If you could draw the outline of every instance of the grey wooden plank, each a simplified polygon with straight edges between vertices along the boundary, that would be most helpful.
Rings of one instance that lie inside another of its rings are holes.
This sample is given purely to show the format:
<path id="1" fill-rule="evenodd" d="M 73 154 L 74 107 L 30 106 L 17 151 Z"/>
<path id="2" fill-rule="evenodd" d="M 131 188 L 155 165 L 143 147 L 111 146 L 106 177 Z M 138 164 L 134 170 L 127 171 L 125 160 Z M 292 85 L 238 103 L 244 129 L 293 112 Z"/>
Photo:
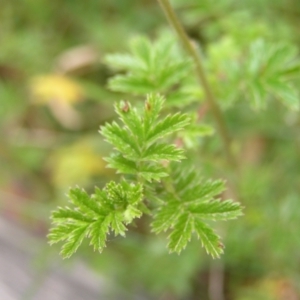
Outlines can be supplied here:
<path id="1" fill-rule="evenodd" d="M 0 216 L 0 300 L 80 300 L 93 300 L 106 299 L 103 292 L 104 288 L 104 279 L 86 267 L 83 262 L 78 260 L 73 263 L 70 270 L 63 268 L 60 261 L 53 262 L 43 270 L 34 267 L 33 262 L 39 254 L 41 248 L 40 241 L 27 231 Z"/>

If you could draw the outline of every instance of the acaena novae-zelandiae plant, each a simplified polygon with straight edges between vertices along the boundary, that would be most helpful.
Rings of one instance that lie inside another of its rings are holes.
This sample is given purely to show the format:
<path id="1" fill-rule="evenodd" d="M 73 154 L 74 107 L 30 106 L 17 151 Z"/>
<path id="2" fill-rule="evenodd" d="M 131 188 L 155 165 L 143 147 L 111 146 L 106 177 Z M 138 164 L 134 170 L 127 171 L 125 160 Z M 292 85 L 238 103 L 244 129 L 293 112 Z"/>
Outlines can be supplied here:
<path id="1" fill-rule="evenodd" d="M 84 238 L 88 238 L 94 249 L 101 252 L 106 245 L 108 234 L 125 236 L 128 226 L 146 213 L 152 217 L 151 232 L 158 234 L 164 231 L 168 233 L 168 238 L 167 246 L 170 252 L 180 253 L 187 245 L 193 236 L 200 239 L 205 250 L 214 257 L 218 257 L 224 251 L 220 238 L 206 222 L 206 220 L 222 221 L 236 218 L 242 214 L 240 204 L 231 200 L 221 200 L 219 195 L 225 190 L 224 181 L 220 180 L 203 180 L 195 169 L 186 167 L 181 161 L 185 158 L 185 150 L 172 144 L 172 138 L 189 125 L 190 119 L 187 114 L 177 113 L 162 116 L 164 101 L 163 97 L 158 94 L 148 94 L 143 110 L 139 110 L 128 102 L 122 101 L 114 106 L 121 122 L 114 121 L 101 127 L 100 133 L 115 149 L 107 159 L 108 167 L 116 169 L 122 176 L 119 182 L 110 181 L 102 190 L 97 187 L 92 195 L 87 194 L 83 189 L 77 187 L 70 190 L 69 197 L 72 206 L 59 208 L 52 213 L 53 227 L 48 236 L 51 244 L 63 242 L 61 253 L 64 258 L 69 257 L 78 249 Z"/>
<path id="2" fill-rule="evenodd" d="M 229 164 L 234 169 L 234 161 L 230 148 L 230 141 L 221 111 L 211 91 L 197 50 L 190 42 L 167 1 L 161 0 L 160 3 L 190 57 L 181 56 L 169 39 L 162 39 L 154 47 L 145 39 L 137 40 L 133 45 L 134 56 L 126 55 L 114 55 L 107 58 L 107 62 L 116 67 L 130 71 L 124 75 L 118 75 L 110 81 L 109 85 L 112 90 L 136 94 L 144 94 L 146 99 L 143 109 L 139 109 L 127 101 L 122 101 L 114 106 L 120 121 L 114 121 L 101 127 L 100 133 L 113 148 L 111 155 L 107 157 L 108 167 L 113 168 L 121 175 L 119 182 L 111 181 L 102 189 L 96 188 L 91 196 L 79 187 L 70 189 L 69 196 L 71 207 L 59 207 L 51 216 L 53 225 L 48 236 L 50 243 L 64 242 L 61 253 L 64 258 L 70 257 L 78 248 L 86 237 L 94 249 L 101 252 L 106 245 L 108 234 L 125 236 L 128 226 L 146 214 L 151 217 L 151 231 L 156 234 L 166 234 L 168 251 L 180 253 L 192 238 L 198 238 L 205 249 L 213 257 L 219 257 L 224 248 L 218 235 L 206 221 L 223 221 L 233 219 L 241 215 L 242 211 L 240 204 L 231 200 L 223 200 L 220 195 L 226 188 L 223 180 L 204 180 L 194 166 L 192 159 L 188 165 L 182 162 L 185 158 L 185 150 L 175 144 L 176 138 L 191 135 L 205 135 L 207 127 L 192 123 L 196 120 L 193 115 L 179 112 L 166 114 L 162 111 L 165 106 L 170 107 L 170 99 L 187 99 L 186 104 L 194 98 L 186 87 L 193 86 L 193 80 L 183 81 L 185 77 L 190 78 L 190 71 L 194 64 L 197 78 L 203 87 L 209 107 L 216 122 L 216 129 L 223 143 L 225 155 Z M 166 93 L 168 102 L 163 99 L 162 93 Z M 174 91 L 176 84 L 178 89 Z"/>

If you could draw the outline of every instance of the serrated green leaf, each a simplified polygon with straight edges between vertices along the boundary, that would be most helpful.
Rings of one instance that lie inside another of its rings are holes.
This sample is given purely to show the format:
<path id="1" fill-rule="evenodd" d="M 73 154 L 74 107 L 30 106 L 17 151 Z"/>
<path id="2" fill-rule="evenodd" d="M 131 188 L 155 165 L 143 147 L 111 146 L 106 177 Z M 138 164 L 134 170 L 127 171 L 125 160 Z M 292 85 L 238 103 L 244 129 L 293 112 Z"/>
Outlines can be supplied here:
<path id="1" fill-rule="evenodd" d="M 66 222 L 67 223 L 61 223 L 59 224 L 55 227 L 51 228 L 49 233 L 47 236 L 50 245 L 52 245 L 61 241 L 66 240 L 71 233 L 78 228 L 78 224 L 70 224 Z"/>
<path id="2" fill-rule="evenodd" d="M 83 226 L 75 228 L 70 234 L 69 232 L 67 240 L 66 242 L 62 247 L 60 254 L 61 254 L 63 258 L 68 258 L 77 251 L 78 248 L 81 244 L 86 235 L 87 235 L 89 224 Z"/>
<path id="3" fill-rule="evenodd" d="M 108 195 L 109 201 L 114 205 L 119 205 L 124 208 L 129 204 L 132 204 L 137 205 L 143 198 L 143 189 L 141 184 L 131 184 L 127 183 L 124 179 L 118 184 L 117 184 L 113 181 L 106 185 L 105 189 Z M 121 208 L 116 206 L 115 206 L 115 208 Z"/>
<path id="4" fill-rule="evenodd" d="M 187 244 L 191 239 L 192 233 L 194 228 L 193 223 L 193 219 L 187 212 L 186 214 L 182 214 L 174 226 L 174 228 L 168 238 L 169 239 L 168 248 L 171 252 L 177 252 L 178 254 L 185 248 Z"/>
<path id="5" fill-rule="evenodd" d="M 299 98 L 296 91 L 287 80 L 287 76 L 291 70 L 297 71 L 299 63 L 298 59 L 296 59 L 297 53 L 296 48 L 288 44 L 278 44 L 280 45 L 268 44 L 261 40 L 254 42 L 253 44 L 249 61 L 249 67 L 251 70 L 251 66 L 255 65 L 252 78 L 249 82 L 248 85 L 252 94 L 252 104 L 257 108 L 264 108 L 266 104 L 266 101 L 270 95 L 280 98 L 281 101 L 291 109 L 298 109 L 299 103 Z"/>
<path id="6" fill-rule="evenodd" d="M 194 222 L 194 227 L 195 231 L 197 234 L 198 238 L 200 238 L 202 245 L 206 250 L 208 254 L 212 255 L 213 258 L 216 258 L 220 256 L 223 252 L 223 246 L 221 242 L 220 243 L 220 238 L 209 226 L 197 219 L 195 219 Z"/>
<path id="7" fill-rule="evenodd" d="M 174 187 L 177 193 L 182 194 L 183 194 L 187 191 L 193 189 L 198 186 L 199 180 L 196 179 L 199 178 L 199 174 L 198 174 L 192 169 L 188 170 L 188 169 L 184 167 L 177 166 L 171 171 L 173 172 L 172 177 L 173 179 L 174 177 Z M 181 175 L 184 174 L 184 176 Z"/>
<path id="8" fill-rule="evenodd" d="M 213 200 L 211 201 L 205 202 L 194 205 L 189 206 L 189 211 L 194 214 L 198 217 L 202 219 L 207 219 L 217 221 L 233 219 L 237 218 L 237 217 L 242 215 L 240 203 L 234 202 L 230 200 L 223 201 L 217 200 Z"/>
<path id="9" fill-rule="evenodd" d="M 163 90 L 168 87 L 173 85 L 180 81 L 180 80 L 186 76 L 191 67 L 191 63 L 188 61 L 184 61 L 177 63 L 171 64 L 166 68 L 162 69 L 161 73 L 159 74 L 157 82 L 158 82 L 158 86 L 159 90 Z"/>
<path id="10" fill-rule="evenodd" d="M 164 206 L 161 207 L 154 215 L 154 220 L 151 225 L 152 227 L 152 231 L 156 233 L 159 233 L 163 231 L 166 231 L 173 226 L 176 222 L 180 215 L 180 206 L 178 202 L 179 201 L 171 201 L 173 202 L 168 202 L 168 204 Z"/>
<path id="11" fill-rule="evenodd" d="M 203 200 L 207 200 L 219 195 L 221 193 L 225 190 L 225 182 L 222 180 L 207 180 L 203 182 L 201 182 L 201 189 L 199 185 L 199 190 L 197 190 L 199 199 L 202 198 Z"/>
<path id="12" fill-rule="evenodd" d="M 273 99 L 279 98 L 283 104 L 292 109 L 297 109 L 299 100 L 297 97 L 297 89 L 293 88 L 292 83 L 292 79 L 300 75 L 300 66 L 297 48 L 293 45 L 288 43 L 272 43 L 259 39 L 252 42 L 246 49 L 239 47 L 237 41 L 228 38 L 214 47 L 215 52 L 210 56 L 214 61 L 210 63 L 215 64 L 212 76 L 215 76 L 215 87 L 217 96 L 224 104 L 228 103 L 232 104 L 234 100 L 243 99 L 247 99 L 256 110 L 265 108 L 268 103 Z M 222 57 L 222 50 L 219 49 L 225 46 L 225 53 Z M 226 46 L 229 40 L 229 47 Z M 230 72 L 226 71 L 230 68 Z"/>
<path id="13" fill-rule="evenodd" d="M 128 229 L 124 226 L 123 222 L 125 220 L 126 222 L 126 215 L 124 219 L 121 212 L 117 212 L 110 215 L 111 226 L 112 230 L 116 233 L 114 234 L 117 235 L 125 236 L 125 231 Z"/>
<path id="14" fill-rule="evenodd" d="M 48 236 L 50 244 L 64 241 L 61 253 L 64 257 L 69 257 L 75 252 L 82 242 L 84 237 L 88 237 L 95 250 L 102 251 L 106 244 L 106 240 L 109 230 L 113 230 L 115 234 L 125 235 L 126 228 L 124 224 L 130 223 L 133 219 L 141 216 L 142 212 L 137 207 L 143 199 L 143 188 L 141 184 L 134 184 L 122 180 L 119 184 L 112 182 L 108 183 L 103 190 L 96 188 L 95 193 L 91 196 L 87 195 L 84 190 L 76 189 L 71 190 L 70 195 L 73 200 L 74 208 L 60 208 L 52 214 L 53 225 Z"/>
<path id="15" fill-rule="evenodd" d="M 186 114 L 183 114 L 177 113 L 173 115 L 169 115 L 164 119 L 158 122 L 149 132 L 146 136 L 146 140 L 148 144 L 150 144 L 157 140 L 167 136 L 168 135 L 172 134 L 182 129 L 189 124 L 190 119 L 189 118 Z"/>
<path id="16" fill-rule="evenodd" d="M 143 177 L 146 180 L 150 182 L 154 180 L 155 181 L 160 181 L 161 178 L 166 177 L 169 175 L 162 166 L 156 165 L 144 165 L 143 167 L 142 165 L 138 172 L 138 175 Z"/>
<path id="17" fill-rule="evenodd" d="M 93 219 L 90 217 L 85 216 L 87 215 L 82 214 L 82 212 L 73 210 L 71 208 L 67 207 L 64 208 L 58 207 L 58 209 L 52 213 L 51 219 L 55 222 L 57 223 L 60 222 L 66 222 L 71 223 L 69 222 L 74 222 L 77 224 L 81 223 L 79 222 L 86 223 L 91 222 Z"/>
<path id="18" fill-rule="evenodd" d="M 142 121 L 140 116 L 134 107 L 133 109 L 129 102 L 127 102 L 121 101 L 121 102 L 115 105 L 115 109 L 121 120 L 131 133 L 133 139 L 135 139 L 135 145 L 136 143 L 139 147 L 142 145 L 140 145 L 143 141 L 143 132 Z"/>
<path id="19" fill-rule="evenodd" d="M 157 140 L 181 129 L 188 124 L 189 118 L 185 115 L 178 113 L 172 116 L 170 115 L 159 121 L 157 119 L 164 101 L 162 97 L 158 95 L 150 94 L 147 98 L 144 108 L 143 114 L 139 115 L 135 109 L 128 103 L 123 101 L 115 107 L 120 119 L 124 125 L 124 129 L 114 122 L 106 125 L 101 129 L 101 133 L 105 136 L 107 141 L 113 144 L 113 145 L 118 152 L 111 154 L 109 158 L 106 158 L 109 167 L 116 168 L 118 173 L 130 174 L 143 177 L 148 181 L 157 180 L 168 175 L 161 163 L 162 160 L 179 161 L 184 158 L 183 150 L 178 148 L 171 144 L 162 143 L 158 144 Z"/>
<path id="20" fill-rule="evenodd" d="M 148 147 L 141 157 L 141 160 L 154 161 L 164 160 L 175 161 L 179 161 L 185 158 L 184 154 L 183 156 L 184 151 L 183 150 L 178 148 L 173 145 L 163 144 L 153 144 L 149 147 Z"/>
<path id="21" fill-rule="evenodd" d="M 155 94 L 149 94 L 148 93 L 147 98 L 145 105 L 144 120 L 144 136 L 146 136 L 149 131 L 150 131 L 152 127 L 156 122 L 162 109 L 164 103 L 164 99 L 162 96 Z"/>
<path id="22" fill-rule="evenodd" d="M 185 189 L 179 190 L 177 186 L 176 189 L 177 190 L 179 195 L 185 199 L 185 202 L 196 203 L 210 200 L 214 197 L 220 194 L 225 189 L 224 182 L 221 180 L 212 181 L 210 180 L 203 182 L 199 179 L 198 180 L 194 182 L 195 183 L 188 186 L 190 187 Z"/>
<path id="23" fill-rule="evenodd" d="M 111 55 L 106 58 L 106 62 L 114 68 L 122 70 L 126 72 L 125 74 L 115 76 L 109 80 L 109 88 L 113 90 L 135 94 L 145 94 L 155 92 L 162 92 L 166 90 L 173 89 L 175 84 L 179 83 L 181 79 L 185 77 L 192 68 L 190 61 L 182 57 L 179 53 L 179 49 L 176 44 L 174 39 L 166 38 L 162 38 L 153 44 L 146 37 L 138 37 L 133 40 L 131 44 L 131 54 L 117 54 Z"/>
<path id="24" fill-rule="evenodd" d="M 157 91 L 157 87 L 155 83 L 150 81 L 146 78 L 139 75 L 137 76 L 129 75 L 125 76 L 119 75 L 112 78 L 108 80 L 108 86 L 111 90 L 116 91 L 127 93 L 131 93 L 135 95 L 138 94 L 146 94 L 148 93 Z"/>
<path id="25" fill-rule="evenodd" d="M 92 245 L 95 251 L 103 252 L 102 251 L 103 249 L 106 245 L 107 234 L 109 230 L 110 219 L 108 214 L 108 216 L 100 218 L 100 219 L 90 224 L 89 232 L 88 236 L 90 239 L 90 245 Z"/>
<path id="26" fill-rule="evenodd" d="M 137 170 L 137 167 L 135 162 L 131 160 L 125 158 L 119 153 L 112 153 L 110 157 L 107 157 L 103 159 L 108 162 L 108 163 L 107 167 L 116 169 L 117 171 L 117 173 L 130 174 L 136 174 Z"/>
<path id="27" fill-rule="evenodd" d="M 91 199 L 96 202 L 101 206 L 101 210 L 103 210 L 103 215 L 102 213 L 101 217 L 108 215 L 113 207 L 111 202 L 109 198 L 108 200 L 108 196 L 104 188 L 103 190 L 102 190 L 96 187 L 95 186 L 95 190 L 94 194 L 91 195 Z"/>
<path id="28" fill-rule="evenodd" d="M 142 215 L 142 211 L 139 210 L 139 209 L 132 205 L 128 205 L 124 213 L 124 222 L 127 224 L 131 223 L 133 219 L 138 218 L 140 218 Z"/>
<path id="29" fill-rule="evenodd" d="M 172 163 L 171 166 L 171 175 L 173 182 L 174 189 L 178 197 L 182 203 L 192 203 L 193 201 L 198 202 L 211 200 L 216 196 L 220 195 L 225 189 L 225 184 L 223 180 L 202 180 L 200 174 L 195 171 L 194 168 L 188 165 L 186 166 L 180 164 Z"/>
<path id="30" fill-rule="evenodd" d="M 82 211 L 90 216 L 94 217 L 102 214 L 102 211 L 100 206 L 97 202 L 92 200 L 88 194 L 82 189 L 78 188 L 73 188 L 75 189 L 70 189 L 69 194 L 70 201 Z"/>
<path id="31" fill-rule="evenodd" d="M 128 195 L 125 188 L 124 183 L 123 185 L 121 181 L 120 185 L 113 181 L 111 181 L 105 186 L 105 190 L 107 194 L 109 201 L 111 202 L 115 209 L 117 209 L 117 210 L 125 207 L 127 203 L 127 199 Z"/>
<path id="32" fill-rule="evenodd" d="M 108 123 L 104 126 L 101 127 L 100 133 L 105 137 L 107 142 L 111 143 L 116 149 L 124 154 L 126 158 L 131 158 L 135 159 L 139 157 L 140 154 L 138 146 L 135 141 L 135 140 L 132 135 L 130 135 L 126 129 L 122 128 L 115 122 L 111 123 L 113 124 L 108 124 Z"/>
<path id="33" fill-rule="evenodd" d="M 139 184 L 130 184 L 125 181 L 122 181 L 127 185 L 127 189 L 126 189 L 128 196 L 127 198 L 128 204 L 136 205 L 140 203 L 143 199 L 143 185 L 138 183 Z"/>
<path id="34" fill-rule="evenodd" d="M 151 67 L 151 63 L 153 52 L 153 48 L 148 38 L 147 38 L 143 36 L 141 36 L 134 38 L 130 43 L 130 47 L 133 53 L 137 58 L 139 61 L 143 62 L 145 68 L 146 67 Z"/>
<path id="35" fill-rule="evenodd" d="M 177 166 L 174 163 L 170 165 L 172 170 L 170 182 L 168 182 L 168 189 L 164 191 L 165 202 L 160 203 L 161 206 L 153 216 L 152 231 L 156 233 L 163 231 L 171 230 L 169 237 L 170 241 L 168 247 L 171 251 L 180 253 L 185 247 L 191 238 L 192 233 L 195 231 L 201 239 L 203 245 L 208 253 L 217 258 L 222 252 L 222 245 L 218 236 L 214 233 L 213 229 L 201 221 L 206 219 L 211 220 L 227 220 L 236 218 L 242 214 L 240 204 L 230 200 L 222 201 L 213 198 L 224 190 L 224 182 L 220 180 L 210 181 L 212 180 L 202 181 L 198 174 L 191 168 Z"/>

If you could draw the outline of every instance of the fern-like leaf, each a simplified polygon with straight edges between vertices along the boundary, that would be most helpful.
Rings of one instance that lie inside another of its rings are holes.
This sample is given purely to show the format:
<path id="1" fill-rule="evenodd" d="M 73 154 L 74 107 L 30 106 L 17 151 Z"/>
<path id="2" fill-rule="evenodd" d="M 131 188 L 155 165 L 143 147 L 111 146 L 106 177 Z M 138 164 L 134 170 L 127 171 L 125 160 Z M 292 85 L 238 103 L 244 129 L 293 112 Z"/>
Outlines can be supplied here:
<path id="1" fill-rule="evenodd" d="M 101 134 L 105 137 L 107 141 L 113 145 L 115 150 L 106 160 L 109 167 L 116 168 L 119 173 L 136 175 L 142 177 L 148 181 L 158 181 L 167 175 L 160 161 L 179 161 L 184 159 L 183 150 L 161 140 L 188 126 L 190 119 L 186 114 L 177 113 L 173 115 L 169 115 L 163 118 L 159 118 L 163 106 L 164 100 L 160 95 L 151 94 L 147 96 L 143 112 L 139 112 L 129 103 L 124 101 L 116 105 L 115 108 L 123 125 L 123 127 L 115 122 L 101 127 Z"/>
<path id="2" fill-rule="evenodd" d="M 135 38 L 131 43 L 131 54 L 115 54 L 106 56 L 106 61 L 109 66 L 115 69 L 123 71 L 124 74 L 115 76 L 109 80 L 109 88 L 115 91 L 137 94 L 144 94 L 156 92 L 164 92 L 171 89 L 175 84 L 179 83 L 182 78 L 186 77 L 191 69 L 191 65 L 188 59 L 184 58 L 181 54 L 173 38 L 164 36 L 156 41 L 155 43 L 151 43 L 147 38 L 143 37 Z"/>
<path id="3" fill-rule="evenodd" d="M 179 253 L 185 248 L 187 244 L 191 239 L 192 234 L 194 230 L 193 218 L 187 213 L 183 213 L 178 219 L 170 235 L 169 236 L 169 240 L 168 247 L 170 251 L 171 252 L 175 252 Z"/>
<path id="4" fill-rule="evenodd" d="M 194 219 L 194 226 L 197 236 L 201 241 L 202 245 L 205 249 L 207 253 L 211 255 L 214 259 L 218 257 L 223 253 L 223 249 L 224 247 L 220 240 L 220 237 L 216 234 L 212 228 L 200 220 L 198 219 Z"/>
<path id="5" fill-rule="evenodd" d="M 90 196 L 83 190 L 76 188 L 70 190 L 69 196 L 72 203 L 73 207 L 58 208 L 58 210 L 52 213 L 52 219 L 54 226 L 50 231 L 48 237 L 51 244 L 57 243 L 63 241 L 64 245 L 62 246 L 61 255 L 65 258 L 70 257 L 79 247 L 85 237 L 90 238 L 90 244 L 97 250 L 101 252 L 106 245 L 107 235 L 110 231 L 114 231 L 115 235 L 125 236 L 126 225 L 131 222 L 135 218 L 141 217 L 142 213 L 139 206 L 143 198 L 143 190 L 141 185 L 137 185 L 131 184 L 125 181 L 121 181 L 121 183 L 110 182 L 103 190 L 96 189 L 94 194 Z"/>
<path id="6" fill-rule="evenodd" d="M 152 225 L 152 231 L 158 233 L 162 231 L 170 231 L 168 247 L 170 251 L 180 253 L 191 239 L 193 231 L 201 240 L 202 244 L 206 251 L 214 257 L 218 257 L 222 252 L 221 243 L 220 239 L 210 226 L 204 223 L 203 220 L 227 220 L 236 218 L 242 214 L 240 204 L 229 200 L 223 201 L 213 198 L 220 194 L 225 189 L 224 182 L 219 180 L 213 181 L 209 180 L 204 182 L 199 178 L 199 174 L 192 169 L 188 169 L 183 167 L 180 172 L 178 169 L 174 169 L 171 180 L 172 185 L 172 189 L 163 194 L 165 200 L 161 206 L 154 215 L 154 219 Z"/>

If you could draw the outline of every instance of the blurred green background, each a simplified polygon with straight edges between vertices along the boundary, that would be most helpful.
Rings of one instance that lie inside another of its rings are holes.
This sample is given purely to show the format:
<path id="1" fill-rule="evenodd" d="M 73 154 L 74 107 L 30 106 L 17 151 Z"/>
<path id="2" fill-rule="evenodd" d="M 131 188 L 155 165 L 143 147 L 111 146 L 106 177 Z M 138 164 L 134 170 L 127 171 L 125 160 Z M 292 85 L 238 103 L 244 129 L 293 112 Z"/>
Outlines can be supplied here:
<path id="1" fill-rule="evenodd" d="M 20 225 L 40 239 L 40 260 L 47 264 L 59 259 L 57 247 L 48 248 L 46 241 L 50 211 L 60 205 L 67 205 L 66 194 L 70 186 L 80 185 L 88 190 L 96 185 L 101 186 L 116 174 L 106 167 L 102 157 L 107 155 L 109 148 L 98 133 L 99 126 L 114 117 L 113 103 L 128 96 L 108 90 L 107 82 L 115 73 L 103 59 L 108 53 L 126 52 L 131 38 L 142 34 L 154 40 L 168 26 L 157 2 L 148 0 L 64 0 L 0 0 L 0 216 Z M 148 235 L 147 229 L 141 228 L 129 234 L 126 239 L 112 237 L 107 249 L 100 255 L 87 246 L 80 249 L 71 261 L 79 258 L 101 275 L 106 283 L 106 299 L 132 299 L 271 300 L 299 300 L 300 282 L 300 212 L 299 208 L 300 176 L 300 125 L 299 112 L 290 110 L 272 101 L 263 110 L 257 110 L 242 100 L 252 96 L 246 93 L 235 103 L 221 103 L 232 135 L 241 172 L 239 180 L 239 197 L 245 207 L 245 216 L 218 229 L 226 246 L 224 256 L 217 262 L 208 257 L 198 243 L 194 243 L 179 256 L 175 254 L 169 255 L 166 250 L 164 237 Z M 299 57 L 300 37 L 300 2 L 296 0 L 218 0 L 173 0 L 173 4 L 189 35 L 203 46 L 203 50 L 217 95 L 234 94 L 236 86 L 219 87 L 226 65 L 222 63 L 239 51 L 246 56 L 251 43 L 259 38 L 272 43 L 286 43 L 293 46 Z M 212 135 L 200 141 L 203 176 L 227 176 L 218 157 L 220 150 Z M 224 288 L 223 298 L 214 297 L 213 286 L 221 282 Z M 300 91 L 299 76 L 295 81 L 296 92 Z"/>

